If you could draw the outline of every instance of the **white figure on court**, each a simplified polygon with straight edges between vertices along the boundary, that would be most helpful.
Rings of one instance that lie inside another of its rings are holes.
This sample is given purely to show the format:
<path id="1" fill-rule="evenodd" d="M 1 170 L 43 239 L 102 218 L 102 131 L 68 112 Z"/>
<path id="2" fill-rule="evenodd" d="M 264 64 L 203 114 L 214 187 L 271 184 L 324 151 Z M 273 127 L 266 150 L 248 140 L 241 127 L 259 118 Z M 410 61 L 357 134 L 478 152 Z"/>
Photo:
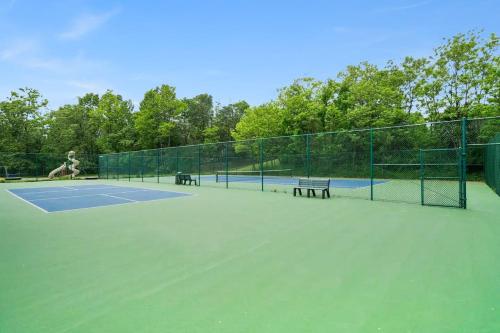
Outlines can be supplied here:
<path id="1" fill-rule="evenodd" d="M 56 175 L 68 170 L 72 172 L 71 176 L 72 178 L 77 176 L 80 172 L 78 168 L 80 162 L 79 161 L 75 159 L 75 152 L 73 151 L 69 151 L 68 154 L 67 161 L 65 162 L 59 167 L 51 171 L 48 176 L 49 179 L 53 179 Z"/>

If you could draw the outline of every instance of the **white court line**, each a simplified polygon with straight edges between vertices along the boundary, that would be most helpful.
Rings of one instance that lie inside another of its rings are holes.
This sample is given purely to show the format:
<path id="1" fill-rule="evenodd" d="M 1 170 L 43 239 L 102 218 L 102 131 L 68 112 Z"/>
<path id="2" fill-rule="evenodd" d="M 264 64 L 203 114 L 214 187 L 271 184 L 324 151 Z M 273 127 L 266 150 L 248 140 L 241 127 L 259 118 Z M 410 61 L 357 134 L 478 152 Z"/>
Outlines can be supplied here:
<path id="1" fill-rule="evenodd" d="M 194 193 L 173 191 L 160 189 L 145 189 L 137 188 L 137 190 L 132 191 L 128 191 L 118 192 L 115 194 L 128 193 L 132 193 L 146 191 L 153 191 L 171 193 L 177 194 L 181 194 L 181 196 L 166 198 L 162 198 L 154 199 L 143 201 L 131 201 L 126 203 L 112 204 L 108 204 L 100 206 L 85 207 L 60 210 L 52 211 L 48 211 L 38 206 L 30 201 L 39 201 L 44 200 L 74 198 L 92 196 L 94 196 L 98 194 L 87 195 L 73 196 L 69 196 L 54 198 L 50 198 L 34 199 L 29 201 L 6 189 L 12 195 L 21 200 L 42 211 L 46 213 L 57 213 L 69 211 L 89 209 L 100 208 L 104 208 L 108 206 L 112 206 L 127 205 L 133 203 L 144 203 L 163 200 L 170 199 L 168 200 L 181 198 L 189 196 L 199 196 Z M 115 188 L 130 189 L 134 189 L 134 187 L 125 186 L 105 185 L 107 187 L 103 187 L 87 188 L 88 189 L 110 189 L 110 187 Z M 44 191 L 42 192 L 26 192 L 22 194 L 36 193 L 52 193 L 56 191 Z M 128 200 L 130 199 L 121 198 L 120 199 Z"/>
<path id="2" fill-rule="evenodd" d="M 105 196 L 113 198 L 125 200 L 131 202 L 137 202 L 137 200 L 133 200 L 126 198 L 121 197 L 107 194 L 99 194 L 97 195 Z"/>
<path id="3" fill-rule="evenodd" d="M 48 211 L 44 209 L 29 201 L 28 201 L 12 192 L 9 190 L 5 190 L 8 192 L 12 195 L 21 200 L 38 209 L 44 212 L 45 213 L 49 213 Z"/>
<path id="4" fill-rule="evenodd" d="M 51 193 L 66 192 L 70 190 L 59 190 L 59 188 L 51 188 L 54 190 L 46 191 L 39 191 L 23 192 L 19 194 L 36 194 L 40 193 L 42 194 L 47 193 Z"/>
<path id="5" fill-rule="evenodd" d="M 47 212 L 51 214 L 56 213 L 64 213 L 68 211 L 72 211 L 83 210 L 91 209 L 106 208 L 112 206 L 132 205 L 137 204 L 143 204 L 151 202 L 159 201 L 164 200 L 172 200 L 179 199 L 191 196 L 195 197 L 199 195 L 196 194 L 189 194 L 186 196 L 180 196 L 167 198 L 163 198 L 155 199 L 144 201 L 137 201 L 124 203 L 110 204 L 88 207 L 76 208 L 66 209 L 57 211 L 53 211 Z"/>
<path id="6" fill-rule="evenodd" d="M 66 188 L 76 190 L 96 189 L 114 188 L 120 186 L 109 185 L 101 184 L 103 185 L 93 184 L 91 185 L 81 185 L 65 186 L 61 186 L 62 188 Z"/>
<path id="7" fill-rule="evenodd" d="M 85 194 L 73 196 L 55 197 L 46 198 L 32 199 L 29 201 L 37 201 L 54 200 L 58 200 L 72 198 L 77 198 L 92 197 L 98 195 L 106 195 L 109 193 L 95 193 L 91 194 Z M 151 190 L 143 189 L 143 190 L 125 191 L 113 193 L 111 194 L 113 194 L 134 193 L 146 191 L 150 191 Z"/>
<path id="8" fill-rule="evenodd" d="M 156 191 L 173 193 L 180 194 L 191 195 L 195 195 L 194 193 L 186 192 L 173 191 L 168 189 L 164 189 L 162 186 L 160 189 L 154 188 L 150 188 L 138 187 L 130 186 L 112 185 L 103 185 L 109 187 L 118 188 L 135 189 L 133 188 L 139 189 L 144 191 L 145 190 Z M 146 183 L 149 184 L 165 185 L 165 183 L 158 183 L 160 184 L 154 183 Z M 137 184 L 139 183 L 135 183 L 133 184 Z M 196 188 L 196 186 L 193 187 Z M 172 184 L 167 184 L 170 185 Z M 95 188 L 98 189 L 100 188 Z"/>
<path id="9" fill-rule="evenodd" d="M 41 191 L 23 192 L 19 194 L 39 194 L 59 192 L 65 192 L 67 191 L 61 190 L 58 189 L 63 188 L 67 188 L 69 192 L 70 191 L 78 191 L 81 189 L 73 189 L 66 187 L 49 187 L 55 190 L 47 191 Z M 109 187 L 95 187 L 93 188 L 85 188 L 89 190 L 102 189 L 109 189 Z M 19 188 L 17 189 L 21 189 L 23 188 Z"/>

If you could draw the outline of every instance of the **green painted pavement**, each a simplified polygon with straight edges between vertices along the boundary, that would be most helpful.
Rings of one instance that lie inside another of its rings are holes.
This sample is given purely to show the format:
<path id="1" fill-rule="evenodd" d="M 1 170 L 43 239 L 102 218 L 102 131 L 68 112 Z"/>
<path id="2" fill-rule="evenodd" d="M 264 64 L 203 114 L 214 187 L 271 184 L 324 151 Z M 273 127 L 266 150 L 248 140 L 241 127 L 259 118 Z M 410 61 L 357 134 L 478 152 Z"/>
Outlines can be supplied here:
<path id="1" fill-rule="evenodd" d="M 483 183 L 468 183 L 469 209 L 465 210 L 335 197 L 329 200 L 293 198 L 291 194 L 198 187 L 181 187 L 196 195 L 186 198 L 46 214 L 10 195 L 6 188 L 83 184 L 67 182 L 0 184 L 0 332 L 232 332 L 499 332 L 500 326 L 500 198 Z M 100 183 L 172 190 L 180 190 L 177 186 L 109 181 Z"/>

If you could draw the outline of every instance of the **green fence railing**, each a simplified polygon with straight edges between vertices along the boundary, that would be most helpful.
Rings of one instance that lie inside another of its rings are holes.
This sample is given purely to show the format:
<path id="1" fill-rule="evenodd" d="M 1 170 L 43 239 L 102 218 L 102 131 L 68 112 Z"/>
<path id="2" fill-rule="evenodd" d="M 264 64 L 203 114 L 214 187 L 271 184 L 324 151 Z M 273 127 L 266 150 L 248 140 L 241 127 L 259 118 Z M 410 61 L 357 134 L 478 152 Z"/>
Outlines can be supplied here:
<path id="1" fill-rule="evenodd" d="M 100 178 L 145 182 L 174 183 L 176 173 L 188 173 L 198 178 L 198 184 L 228 188 L 288 192 L 298 177 L 316 177 L 333 179 L 334 195 L 370 199 L 448 206 L 465 208 L 467 200 L 466 187 L 467 180 L 481 180 L 485 178 L 485 155 L 488 144 L 500 130 L 500 117 L 489 117 L 376 128 L 256 139 L 195 145 L 101 155 L 99 159 L 99 174 Z M 486 173 L 489 178 L 498 177 L 498 169 L 491 168 L 489 161 Z"/>
<path id="2" fill-rule="evenodd" d="M 46 153 L 20 153 L 0 152 L 0 178 L 8 178 L 7 175 L 16 175 L 24 181 L 34 181 L 47 179 L 50 172 L 60 166 L 68 160 L 64 154 Z M 79 177 L 95 177 L 99 174 L 98 155 L 80 154 L 77 151 L 76 158 L 80 163 L 78 167 L 80 171 Z"/>
<path id="3" fill-rule="evenodd" d="M 500 196 L 500 132 L 495 135 L 495 136 L 489 143 L 486 148 L 485 155 L 485 180 L 488 185 Z"/>

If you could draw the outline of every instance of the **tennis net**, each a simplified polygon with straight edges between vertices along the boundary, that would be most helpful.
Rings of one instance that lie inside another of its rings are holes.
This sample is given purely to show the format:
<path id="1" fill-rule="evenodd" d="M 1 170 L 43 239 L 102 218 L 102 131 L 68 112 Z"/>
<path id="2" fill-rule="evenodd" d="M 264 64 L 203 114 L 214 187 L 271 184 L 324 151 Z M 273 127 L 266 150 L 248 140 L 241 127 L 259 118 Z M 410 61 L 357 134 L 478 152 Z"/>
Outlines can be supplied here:
<path id="1" fill-rule="evenodd" d="M 263 170 L 263 173 L 259 170 L 251 171 L 229 171 L 224 170 L 220 171 L 216 171 L 216 182 L 260 182 L 262 178 L 267 179 L 271 178 L 278 179 L 288 179 L 293 177 L 293 169 L 277 169 L 273 170 Z"/>

